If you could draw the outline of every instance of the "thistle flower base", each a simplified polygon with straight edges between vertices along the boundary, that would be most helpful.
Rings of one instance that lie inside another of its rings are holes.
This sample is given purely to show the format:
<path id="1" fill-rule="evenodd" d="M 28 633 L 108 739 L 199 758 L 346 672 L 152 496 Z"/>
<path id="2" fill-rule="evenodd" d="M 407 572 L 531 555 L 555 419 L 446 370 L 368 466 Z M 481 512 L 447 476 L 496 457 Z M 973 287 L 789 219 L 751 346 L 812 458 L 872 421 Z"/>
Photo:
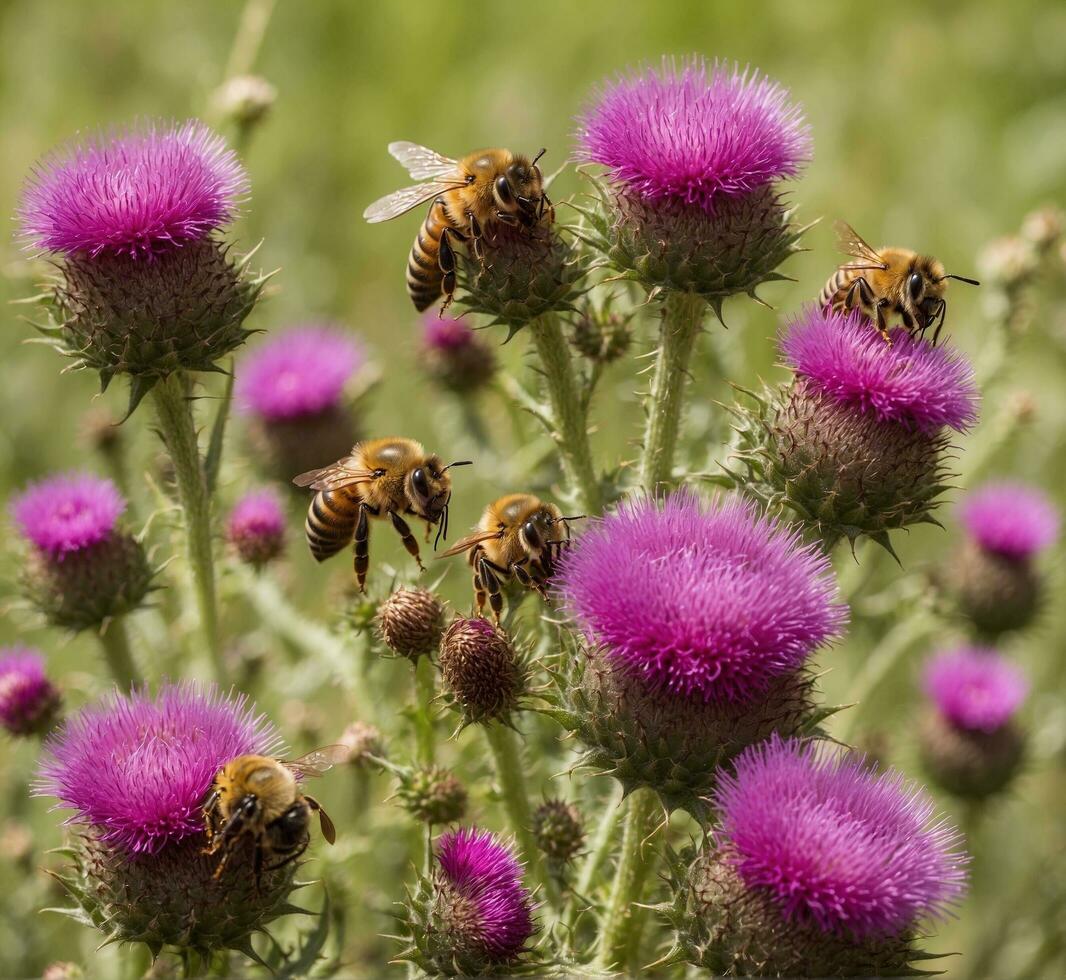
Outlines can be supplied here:
<path id="1" fill-rule="evenodd" d="M 990 732 L 966 730 L 953 725 L 935 711 L 928 711 L 922 719 L 919 736 L 921 762 L 931 782 L 952 795 L 966 799 L 983 800 L 1007 788 L 1021 769 L 1025 753 L 1025 737 L 1012 722 Z"/>
<path id="2" fill-rule="evenodd" d="M 942 573 L 942 583 L 955 603 L 959 613 L 969 620 L 981 636 L 992 638 L 1029 626 L 1039 614 L 1043 603 L 1042 579 L 1029 560 L 1012 558 L 985 550 L 970 541 Z"/>
<path id="3" fill-rule="evenodd" d="M 348 454 L 359 438 L 359 430 L 352 413 L 347 407 L 337 405 L 319 412 L 287 419 L 255 419 L 249 424 L 248 435 L 251 451 L 259 469 L 265 474 L 286 484 L 296 475 L 327 464 Z"/>

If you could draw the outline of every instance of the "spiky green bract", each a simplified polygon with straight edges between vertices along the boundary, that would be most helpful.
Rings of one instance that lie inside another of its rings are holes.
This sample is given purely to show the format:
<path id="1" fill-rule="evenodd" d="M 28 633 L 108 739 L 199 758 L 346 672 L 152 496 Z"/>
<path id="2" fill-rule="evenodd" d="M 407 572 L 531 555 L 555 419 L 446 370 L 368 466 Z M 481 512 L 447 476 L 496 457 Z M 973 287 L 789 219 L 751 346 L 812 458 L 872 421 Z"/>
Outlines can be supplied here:
<path id="1" fill-rule="evenodd" d="M 449 824 L 460 820 L 466 815 L 468 794 L 464 784 L 450 771 L 436 765 L 426 768 L 399 772 L 400 784 L 396 795 L 402 807 L 415 819 L 433 825 Z"/>
<path id="2" fill-rule="evenodd" d="M 973 541 L 967 541 L 939 571 L 937 578 L 960 614 L 971 623 L 976 633 L 985 639 L 994 640 L 1004 634 L 1026 628 L 1037 619 L 1044 604 L 1045 590 L 1042 575 L 1030 560 L 995 553 L 982 548 Z"/>
<path id="3" fill-rule="evenodd" d="M 633 336 L 632 313 L 625 314 L 612 311 L 609 302 L 600 306 L 587 302 L 580 305 L 580 311 L 574 322 L 570 340 L 575 350 L 594 363 L 606 365 L 623 357 L 630 348 Z"/>
<path id="4" fill-rule="evenodd" d="M 919 746 L 921 763 L 930 781 L 948 793 L 965 799 L 983 800 L 1007 788 L 1023 767 L 1026 747 L 1025 733 L 1012 720 L 991 731 L 965 729 L 952 723 L 937 710 L 928 710 L 923 715 L 919 731 Z"/>
<path id="5" fill-rule="evenodd" d="M 40 611 L 51 625 L 76 631 L 99 627 L 108 620 L 122 615 L 139 607 L 152 587 L 154 573 L 141 542 L 127 533 L 115 529 L 103 540 L 57 559 L 38 549 L 28 551 L 21 573 L 22 592 L 33 606 Z"/>
<path id="6" fill-rule="evenodd" d="M 457 298 L 469 311 L 491 317 L 491 323 L 508 326 L 508 339 L 532 320 L 549 313 L 573 310 L 576 299 L 583 291 L 582 281 L 588 269 L 587 258 L 548 224 L 542 224 L 530 229 L 497 225 L 487 231 L 481 240 L 483 260 L 467 254 L 460 258 Z"/>
<path id="7" fill-rule="evenodd" d="M 115 375 L 125 374 L 131 377 L 130 412 L 156 383 L 177 370 L 217 371 L 217 362 L 242 344 L 250 333 L 242 324 L 254 306 L 268 276 L 251 274 L 248 268 L 250 254 L 233 260 L 226 245 L 210 238 L 188 244 L 147 261 L 125 255 L 71 255 L 64 260 L 46 302 L 49 320 L 38 327 L 51 338 L 56 349 L 73 360 L 75 367 L 98 371 L 104 390 Z"/>
<path id="8" fill-rule="evenodd" d="M 446 630 L 440 642 L 439 662 L 445 696 L 462 717 L 462 725 L 490 723 L 494 721 L 508 723 L 512 711 L 516 710 L 529 685 L 529 668 L 524 657 L 516 648 L 510 636 L 501 628 L 484 619 L 457 617 Z"/>
<path id="9" fill-rule="evenodd" d="M 617 778 L 626 794 L 646 785 L 657 792 L 668 810 L 684 809 L 700 820 L 709 814 L 707 797 L 715 787 L 719 768 L 734 759 L 743 749 L 776 733 L 784 737 L 812 731 L 821 718 L 813 709 L 813 677 L 804 669 L 772 678 L 760 694 L 749 700 L 705 702 L 700 696 L 684 697 L 668 691 L 653 691 L 623 667 L 613 666 L 601 651 L 576 649 L 569 642 L 564 652 L 549 713 L 582 741 L 587 749 L 578 764 Z"/>
<path id="10" fill-rule="evenodd" d="M 90 833 L 78 833 L 66 853 L 73 863 L 55 875 L 76 902 L 75 908 L 55 909 L 103 932 L 110 942 L 144 943 L 155 956 L 165 949 L 197 954 L 206 960 L 215 951 L 231 948 L 258 959 L 251 945 L 251 937 L 281 915 L 304 911 L 289 904 L 288 897 L 294 887 L 295 861 L 280 869 L 264 872 L 257 888 L 252 866 L 251 846 L 232 856 L 220 878 L 214 878 L 220 856 L 204 855 L 205 841 L 202 834 L 169 844 L 156 853 L 135 856 L 104 843 Z"/>
<path id="11" fill-rule="evenodd" d="M 667 290 L 703 296 L 721 319 L 721 306 L 726 297 L 744 293 L 756 299 L 757 286 L 789 278 L 775 271 L 790 255 L 801 250 L 799 239 L 804 230 L 791 222 L 793 211 L 786 206 L 779 191 L 768 185 L 739 198 L 723 197 L 711 213 L 672 200 L 648 201 L 592 178 L 594 193 L 590 206 L 579 208 L 585 219 L 582 234 L 620 278 L 638 282 L 650 291 Z"/>
<path id="12" fill-rule="evenodd" d="M 439 646 L 444 629 L 445 609 L 440 599 L 432 592 L 423 588 L 398 588 L 379 606 L 376 623 L 378 635 L 387 647 L 396 654 L 414 660 L 421 656 L 433 654 Z"/>
<path id="13" fill-rule="evenodd" d="M 765 389 L 759 393 L 736 389 L 745 397 L 731 408 L 735 434 L 723 481 L 760 501 L 772 514 L 790 510 L 813 536 L 830 545 L 845 537 L 852 542 L 864 535 L 892 551 L 887 532 L 918 523 L 938 523 L 932 515 L 951 479 L 944 462 L 950 441 L 943 433 L 931 434 L 866 414 L 809 388 L 800 378 L 793 383 Z"/>
<path id="14" fill-rule="evenodd" d="M 575 805 L 563 799 L 546 799 L 533 813 L 532 830 L 537 846 L 548 862 L 550 868 L 557 872 L 580 852 L 585 840 L 584 822 L 581 813 Z"/>

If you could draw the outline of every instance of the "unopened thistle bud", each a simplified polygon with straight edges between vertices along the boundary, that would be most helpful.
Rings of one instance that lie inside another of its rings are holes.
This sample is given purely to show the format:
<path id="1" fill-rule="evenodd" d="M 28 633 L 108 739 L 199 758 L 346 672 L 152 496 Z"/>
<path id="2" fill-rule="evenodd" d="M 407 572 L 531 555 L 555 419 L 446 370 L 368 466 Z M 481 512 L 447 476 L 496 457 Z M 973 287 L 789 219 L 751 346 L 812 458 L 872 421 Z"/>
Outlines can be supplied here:
<path id="1" fill-rule="evenodd" d="M 466 724 L 505 720 L 516 707 L 526 687 L 526 668 L 509 637 L 503 630 L 483 619 L 459 617 L 453 621 L 444 634 L 440 646 L 439 662 L 445 693 L 450 696 Z"/>
<path id="2" fill-rule="evenodd" d="M 358 437 L 358 426 L 349 403 L 346 389 L 365 363 L 365 353 L 351 334 L 336 326 L 315 324 L 287 329 L 250 351 L 238 364 L 235 394 L 238 410 L 248 417 L 251 446 L 264 472 L 288 484 L 294 475 L 327 464 L 348 454 Z"/>
<path id="3" fill-rule="evenodd" d="M 447 824 L 461 820 L 466 814 L 468 794 L 464 785 L 450 770 L 434 766 L 401 773 L 397 796 L 402 807 L 415 819 L 433 825 Z"/>
<path id="4" fill-rule="evenodd" d="M 922 684 L 930 703 L 923 717 L 919 734 L 922 763 L 930 779 L 945 791 L 964 798 L 983 800 L 1007 787 L 1020 770 L 1024 755 L 1025 736 L 1013 719 L 1027 695 L 1028 686 L 1022 670 L 991 649 L 965 648 L 936 654 L 926 666 Z"/>
<path id="5" fill-rule="evenodd" d="M 284 550 L 285 530 L 285 515 L 279 496 L 272 489 L 259 489 L 247 493 L 236 504 L 230 514 L 226 524 L 226 537 L 240 560 L 258 569 L 280 556 Z"/>
<path id="6" fill-rule="evenodd" d="M 910 974 L 912 961 L 929 957 L 916 944 L 922 924 L 945 917 L 965 891 L 967 858 L 959 852 L 960 835 L 949 823 L 935 817 L 932 801 L 894 772 L 876 773 L 845 753 L 833 754 L 814 743 L 774 738 L 742 753 L 732 773 L 723 776 L 713 798 L 720 822 L 709 843 L 679 877 L 674 908 L 666 914 L 676 928 L 676 956 L 725 976 L 893 976 Z"/>
<path id="7" fill-rule="evenodd" d="M 277 98 L 277 90 L 271 83 L 261 76 L 253 75 L 241 75 L 226 80 L 213 94 L 212 101 L 216 113 L 222 118 L 235 123 L 238 127 L 245 128 L 259 122 L 269 112 Z"/>
<path id="8" fill-rule="evenodd" d="M 496 355 L 483 336 L 459 319 L 441 316 L 436 310 L 430 310 L 424 315 L 419 361 L 425 373 L 440 386 L 460 396 L 467 396 L 485 387 L 493 378 L 497 365 Z"/>
<path id="9" fill-rule="evenodd" d="M 23 235 L 29 245 L 62 257 L 45 332 L 53 336 L 55 346 L 79 367 L 97 370 L 104 388 L 117 373 L 131 376 L 131 410 L 157 381 L 177 370 L 214 370 L 218 361 L 243 343 L 248 333 L 241 324 L 254 305 L 265 279 L 249 277 L 245 260 L 232 262 L 228 247 L 214 235 L 232 221 L 249 188 L 246 173 L 220 137 L 196 120 L 180 124 L 155 123 L 75 144 L 39 164 L 26 187 L 19 212 Z"/>
<path id="10" fill-rule="evenodd" d="M 788 529 L 763 517 L 753 505 L 740 500 L 716 500 L 708 507 L 690 493 L 676 493 L 662 502 L 632 500 L 586 530 L 562 558 L 558 587 L 564 606 L 582 635 L 584 648 L 569 656 L 560 674 L 556 717 L 587 745 L 586 764 L 613 774 L 628 791 L 646 785 L 657 791 L 667 807 L 702 814 L 721 767 L 731 761 L 743 748 L 774 733 L 795 734 L 810 723 L 812 683 L 807 664 L 817 647 L 839 635 L 847 619 L 827 558 Z"/>
<path id="11" fill-rule="evenodd" d="M 61 703 L 60 693 L 45 673 L 45 660 L 38 651 L 22 647 L 0 648 L 0 725 L 11 734 L 20 737 L 46 734 L 57 720 Z"/>
<path id="12" fill-rule="evenodd" d="M 575 320 L 571 337 L 572 344 L 577 351 L 591 361 L 602 364 L 612 363 L 625 355 L 629 349 L 632 339 L 631 315 L 612 312 L 608 306 L 596 307 L 589 304 L 582 309 Z"/>
<path id="13" fill-rule="evenodd" d="M 549 799 L 536 808 L 533 814 L 532 831 L 538 847 L 550 864 L 557 868 L 570 862 L 581 850 L 585 840 L 584 823 L 580 812 L 575 805 L 561 799 Z"/>
<path id="14" fill-rule="evenodd" d="M 1023 221 L 1021 232 L 1023 237 L 1034 245 L 1041 254 L 1045 253 L 1054 247 L 1063 234 L 1064 219 L 1062 210 L 1056 206 L 1049 204 L 1030 212 Z"/>
<path id="15" fill-rule="evenodd" d="M 382 734 L 376 726 L 356 720 L 346 727 L 338 741 L 348 749 L 347 765 L 359 768 L 366 768 L 373 764 L 370 757 L 381 759 L 386 758 L 386 749 Z"/>
<path id="16" fill-rule="evenodd" d="M 396 654 L 415 660 L 421 656 L 435 653 L 440 643 L 444 628 L 445 611 L 441 600 L 432 592 L 423 588 L 398 588 L 379 606 L 376 620 L 378 634 L 387 647 Z"/>
<path id="17" fill-rule="evenodd" d="M 11 509 L 14 521 L 29 547 L 22 575 L 23 593 L 51 624 L 73 630 L 94 628 L 139 606 L 150 589 L 153 575 L 142 545 L 117 524 L 126 504 L 113 482 L 83 473 L 70 473 L 51 477 L 31 486 L 13 501 Z"/>
<path id="18" fill-rule="evenodd" d="M 782 87 L 755 72 L 695 58 L 678 63 L 665 60 L 658 71 L 651 68 L 608 84 L 578 124 L 579 157 L 607 168 L 607 186 L 597 185 L 600 202 L 586 214 L 594 244 L 621 276 L 640 282 L 649 290 L 661 289 L 701 295 L 719 312 L 724 298 L 737 293 L 754 294 L 759 284 L 781 277 L 774 271 L 796 249 L 800 231 L 793 226 L 777 185 L 781 179 L 796 176 L 811 154 L 811 141 L 801 110 Z"/>

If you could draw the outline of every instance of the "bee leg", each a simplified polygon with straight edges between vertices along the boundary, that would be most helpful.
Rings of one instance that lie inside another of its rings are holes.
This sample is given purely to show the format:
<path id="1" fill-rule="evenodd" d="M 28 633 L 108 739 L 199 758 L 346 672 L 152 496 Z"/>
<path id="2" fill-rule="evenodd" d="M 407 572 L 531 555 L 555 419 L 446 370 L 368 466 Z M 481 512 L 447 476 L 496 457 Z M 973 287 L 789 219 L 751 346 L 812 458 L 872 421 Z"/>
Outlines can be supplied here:
<path id="1" fill-rule="evenodd" d="M 887 323 L 885 313 L 885 301 L 879 301 L 875 308 L 877 324 L 878 329 L 887 346 L 892 347 L 892 341 L 887 328 Z"/>
<path id="2" fill-rule="evenodd" d="M 482 239 L 483 232 L 479 222 L 471 210 L 467 210 L 465 213 L 470 229 L 471 248 L 474 256 L 484 268 L 485 263 Z"/>
<path id="3" fill-rule="evenodd" d="M 390 518 L 395 529 L 400 535 L 406 549 L 415 560 L 422 571 L 425 571 L 420 555 L 419 547 L 417 542 L 413 535 L 409 526 L 397 513 L 390 511 Z"/>
<path id="4" fill-rule="evenodd" d="M 264 869 L 263 860 L 263 855 L 261 847 L 256 846 L 254 851 L 253 864 L 254 885 L 257 896 L 261 891 L 262 874 Z"/>
<path id="5" fill-rule="evenodd" d="M 369 563 L 368 554 L 369 524 L 367 515 L 368 507 L 364 504 L 360 504 L 354 534 L 354 568 L 360 593 L 365 593 L 365 585 Z"/>
<path id="6" fill-rule="evenodd" d="M 443 274 L 442 283 L 442 289 L 445 299 L 440 311 L 442 315 L 453 300 L 456 283 L 456 264 L 455 253 L 452 243 L 452 237 L 462 240 L 460 233 L 450 227 L 445 227 L 440 238 L 438 253 L 438 265 Z"/>
<path id="7" fill-rule="evenodd" d="M 516 563 L 512 567 L 515 575 L 518 579 L 526 588 L 536 592 L 540 597 L 546 601 L 550 601 L 542 583 L 528 570 L 522 564 Z"/>
<path id="8" fill-rule="evenodd" d="M 941 299 L 937 312 L 933 318 L 936 322 L 936 326 L 934 332 L 931 345 L 935 346 L 938 342 L 945 319 L 946 315 L 946 301 Z"/>
<path id="9" fill-rule="evenodd" d="M 519 219 L 514 215 L 508 212 L 497 210 L 495 213 L 496 220 L 503 224 L 509 225 L 513 226 L 519 224 Z"/>
<path id="10" fill-rule="evenodd" d="M 488 592 L 490 605 L 492 609 L 495 622 L 499 623 L 503 607 L 503 599 L 498 579 L 494 573 L 490 562 L 483 557 L 479 563 L 479 573 L 483 584 Z"/>
<path id="11" fill-rule="evenodd" d="M 477 617 L 483 618 L 484 614 L 484 609 L 487 599 L 487 594 L 478 572 L 474 570 L 473 577 L 473 586 L 475 594 L 476 612 Z"/>
<path id="12" fill-rule="evenodd" d="M 282 860 L 274 864 L 265 866 L 263 870 L 268 871 L 277 870 L 293 862 L 302 856 L 309 846 L 310 839 L 308 836 L 299 847 L 289 854 Z"/>

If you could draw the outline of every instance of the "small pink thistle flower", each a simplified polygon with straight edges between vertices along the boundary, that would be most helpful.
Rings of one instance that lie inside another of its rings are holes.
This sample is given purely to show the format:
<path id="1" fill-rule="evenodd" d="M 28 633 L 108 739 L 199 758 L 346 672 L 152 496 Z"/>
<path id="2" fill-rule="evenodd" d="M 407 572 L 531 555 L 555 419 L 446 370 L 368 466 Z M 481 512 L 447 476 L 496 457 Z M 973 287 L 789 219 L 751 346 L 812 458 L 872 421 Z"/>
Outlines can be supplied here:
<path id="1" fill-rule="evenodd" d="M 61 560 L 66 554 L 83 550 L 110 537 L 126 505 L 114 482 L 83 472 L 72 472 L 53 476 L 32 484 L 11 503 L 11 514 L 22 535 L 34 546 L 54 559 Z"/>
<path id="2" fill-rule="evenodd" d="M 1017 482 L 1001 482 L 986 485 L 968 494 L 959 507 L 959 516 L 966 530 L 981 549 L 1015 560 L 1027 559 L 1053 543 L 1058 535 L 1060 520 L 1057 510 L 1045 494 L 1036 488 Z"/>
<path id="3" fill-rule="evenodd" d="M 14 735 L 28 735 L 44 731 L 55 717 L 60 703 L 60 694 L 46 675 L 44 658 L 38 651 L 24 647 L 0 648 L 0 725 Z"/>
<path id="4" fill-rule="evenodd" d="M 467 347 L 476 340 L 476 332 L 463 321 L 456 318 L 440 316 L 435 310 L 431 310 L 422 319 L 423 330 L 422 341 L 424 347 L 431 350 L 448 352 Z"/>
<path id="5" fill-rule="evenodd" d="M 39 163 L 27 184 L 19 210 L 23 236 L 35 248 L 66 254 L 85 253 L 94 257 L 103 253 L 145 258 L 205 238 L 234 219 L 238 203 L 248 194 L 246 172 L 221 137 L 197 120 L 177 124 L 151 120 L 130 129 L 75 142 Z"/>
<path id="6" fill-rule="evenodd" d="M 496 369 L 496 358 L 493 350 L 478 333 L 460 319 L 440 316 L 435 310 L 431 310 L 422 319 L 422 328 L 420 360 L 428 375 L 444 387 L 462 396 L 472 393 L 490 381 Z"/>
<path id="7" fill-rule="evenodd" d="M 939 652 L 928 661 L 923 673 L 923 689 L 940 714 L 956 727 L 969 731 L 993 732 L 1003 727 L 1013 718 L 1028 693 L 1028 684 L 1023 671 L 992 648 L 966 648 Z"/>
<path id="8" fill-rule="evenodd" d="M 243 561 L 258 567 L 265 564 L 280 555 L 284 547 L 285 515 L 280 499 L 273 489 L 263 488 L 246 493 L 234 506 L 229 516 L 226 526 L 227 539 Z"/>

